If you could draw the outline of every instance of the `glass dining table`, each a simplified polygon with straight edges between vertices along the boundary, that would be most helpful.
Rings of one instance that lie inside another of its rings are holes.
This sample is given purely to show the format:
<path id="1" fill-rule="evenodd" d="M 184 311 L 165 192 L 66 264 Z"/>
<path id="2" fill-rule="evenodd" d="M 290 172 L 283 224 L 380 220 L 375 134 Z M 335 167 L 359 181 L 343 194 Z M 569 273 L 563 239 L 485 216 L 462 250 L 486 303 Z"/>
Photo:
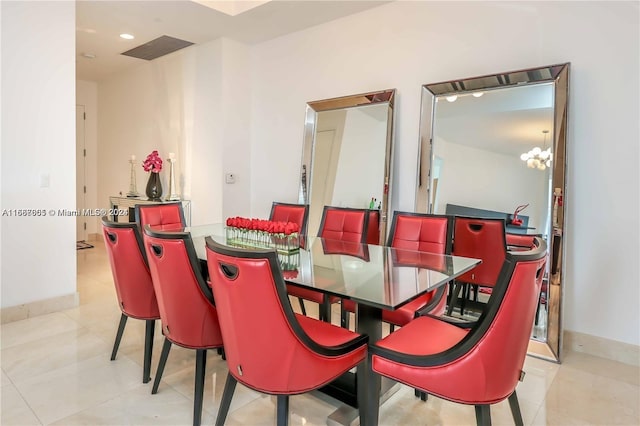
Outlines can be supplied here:
<path id="1" fill-rule="evenodd" d="M 356 320 L 356 332 L 369 335 L 369 341 L 374 342 L 382 338 L 382 311 L 397 309 L 425 293 L 434 290 L 475 267 L 481 260 L 455 256 L 399 249 L 383 246 L 329 240 L 318 237 L 308 237 L 305 242 L 305 247 L 293 252 L 278 254 L 284 279 L 288 284 L 305 288 L 310 288 L 329 296 L 352 300 L 357 303 Z M 357 395 L 361 392 L 368 392 L 367 402 L 374 402 L 367 410 L 366 418 L 361 420 L 361 424 L 377 424 L 378 398 L 381 394 L 381 381 L 379 375 L 355 372 L 344 376 L 322 389 L 323 392 L 357 409 Z M 227 238 L 224 224 L 212 224 L 184 228 L 185 232 L 190 232 L 199 260 L 206 261 L 206 250 L 205 237 L 210 236 L 218 243 L 232 245 Z M 358 411 L 348 409 L 335 414 L 334 422 L 348 425 Z"/>

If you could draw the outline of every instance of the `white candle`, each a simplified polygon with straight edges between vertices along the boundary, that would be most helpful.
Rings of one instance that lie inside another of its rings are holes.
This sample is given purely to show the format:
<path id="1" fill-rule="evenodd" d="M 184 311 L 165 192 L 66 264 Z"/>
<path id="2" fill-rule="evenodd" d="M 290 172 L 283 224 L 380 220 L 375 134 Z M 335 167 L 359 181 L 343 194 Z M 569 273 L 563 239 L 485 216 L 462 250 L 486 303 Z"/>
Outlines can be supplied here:
<path id="1" fill-rule="evenodd" d="M 135 161 L 136 158 L 135 155 L 131 155 L 131 161 Z"/>
<path id="2" fill-rule="evenodd" d="M 173 160 L 175 158 L 175 154 L 173 153 L 169 153 L 169 159 Z"/>

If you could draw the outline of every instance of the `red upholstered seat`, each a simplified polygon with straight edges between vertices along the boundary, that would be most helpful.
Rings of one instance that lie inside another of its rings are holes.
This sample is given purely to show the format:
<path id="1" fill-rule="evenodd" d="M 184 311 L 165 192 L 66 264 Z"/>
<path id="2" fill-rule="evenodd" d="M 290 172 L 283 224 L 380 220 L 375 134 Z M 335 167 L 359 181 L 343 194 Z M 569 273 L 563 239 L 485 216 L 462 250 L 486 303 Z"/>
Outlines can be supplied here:
<path id="1" fill-rule="evenodd" d="M 141 236 L 136 223 L 118 223 L 110 221 L 106 216 L 102 218 L 102 230 L 107 253 L 109 259 L 119 305 L 122 313 L 111 356 L 111 360 L 115 360 L 128 317 L 146 321 L 144 360 L 143 373 L 143 383 L 147 383 L 150 379 L 151 360 L 155 325 L 155 320 L 160 318 L 159 308 L 148 267 Z"/>
<path id="2" fill-rule="evenodd" d="M 529 251 L 510 252 L 507 256 L 488 305 L 477 322 L 455 324 L 430 316 L 418 318 L 371 346 L 372 368 L 377 373 L 444 399 L 464 404 L 475 405 L 478 424 L 490 424 L 490 405 L 508 398 L 516 424 L 523 424 L 515 390 L 518 380 L 523 378 L 522 370 L 527 349 L 546 261 L 546 244 L 540 238 L 536 238 L 536 247 Z"/>
<path id="3" fill-rule="evenodd" d="M 218 245 L 209 236 L 206 240 L 207 248 L 207 261 L 220 322 L 229 371 L 216 424 L 224 424 L 235 386 L 238 381 L 248 387 L 264 393 L 278 395 L 278 424 L 285 424 L 288 417 L 288 395 L 307 392 L 321 387 L 365 360 L 367 337 L 309 317 L 294 314 L 289 303 L 286 289 L 275 251 L 265 250 L 244 250 Z M 358 403 L 365 407 L 364 395 L 360 395 Z"/>
<path id="4" fill-rule="evenodd" d="M 157 230 L 179 231 L 186 226 L 183 208 L 181 201 L 176 203 L 148 204 L 137 204 L 135 207 L 135 213 L 136 221 L 140 227 L 140 229 L 144 229 L 145 224 L 155 226 Z"/>
<path id="5" fill-rule="evenodd" d="M 427 255 L 423 257 L 415 251 L 443 254 L 451 254 L 451 242 L 452 218 L 449 216 L 402 212 L 395 211 L 387 245 L 401 250 L 394 251 L 394 262 L 400 264 L 423 267 L 433 269 L 443 268 L 445 266 L 430 264 L 434 258 Z M 446 306 L 446 285 L 436 290 L 426 293 L 414 300 L 393 311 L 383 310 L 383 321 L 387 322 L 394 326 L 403 326 L 421 313 L 429 313 L 437 315 L 444 313 Z M 343 309 L 348 312 L 355 312 L 356 304 L 349 300 L 343 300 Z M 348 327 L 348 319 L 344 318 L 343 324 Z"/>
<path id="6" fill-rule="evenodd" d="M 170 350 L 172 344 L 196 350 L 195 389 L 193 423 L 198 426 L 201 420 L 207 349 L 222 348 L 222 336 L 212 292 L 201 275 L 198 259 L 189 233 L 152 230 L 149 224 L 144 227 L 144 244 L 148 259 L 153 283 L 157 297 L 165 340 L 154 383 L 152 393 L 157 392 Z"/>
<path id="7" fill-rule="evenodd" d="M 505 219 L 461 217 L 456 215 L 454 222 L 453 248 L 452 255 L 481 259 L 482 263 L 466 273 L 458 277 L 447 312 L 450 316 L 456 303 L 463 285 L 467 284 L 484 287 L 493 287 L 498 279 L 506 254 Z M 461 314 L 464 314 L 464 299 L 461 308 Z"/>

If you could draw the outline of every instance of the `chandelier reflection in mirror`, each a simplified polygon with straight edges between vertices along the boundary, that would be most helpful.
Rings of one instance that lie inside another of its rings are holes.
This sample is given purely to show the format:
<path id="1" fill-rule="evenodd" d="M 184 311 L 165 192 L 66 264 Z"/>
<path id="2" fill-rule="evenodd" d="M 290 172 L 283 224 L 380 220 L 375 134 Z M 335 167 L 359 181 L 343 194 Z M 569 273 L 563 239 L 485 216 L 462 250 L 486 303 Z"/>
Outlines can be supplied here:
<path id="1" fill-rule="evenodd" d="M 550 147 L 545 149 L 546 145 L 546 140 L 549 130 L 543 130 L 542 132 L 544 135 L 543 149 L 536 147 L 520 156 L 521 160 L 525 161 L 529 168 L 536 168 L 540 170 L 545 170 L 546 168 L 551 166 L 552 156 L 551 149 Z"/>

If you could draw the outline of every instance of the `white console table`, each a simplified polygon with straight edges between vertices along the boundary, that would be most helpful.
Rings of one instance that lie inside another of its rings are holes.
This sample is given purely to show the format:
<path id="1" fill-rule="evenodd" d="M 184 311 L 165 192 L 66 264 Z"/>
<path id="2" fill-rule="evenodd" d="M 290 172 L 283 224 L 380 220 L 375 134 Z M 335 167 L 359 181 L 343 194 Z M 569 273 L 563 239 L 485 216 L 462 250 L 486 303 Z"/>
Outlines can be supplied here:
<path id="1" fill-rule="evenodd" d="M 135 216 L 134 212 L 136 204 L 154 204 L 173 203 L 178 201 L 169 201 L 165 200 L 161 201 L 152 201 L 142 197 L 109 196 L 110 209 L 128 209 L 129 214 L 128 219 L 129 222 L 135 222 Z M 187 226 L 190 226 L 191 222 L 191 204 L 190 200 L 180 200 L 183 206 L 184 213 Z M 116 216 L 111 219 L 118 222 L 122 216 Z"/>

